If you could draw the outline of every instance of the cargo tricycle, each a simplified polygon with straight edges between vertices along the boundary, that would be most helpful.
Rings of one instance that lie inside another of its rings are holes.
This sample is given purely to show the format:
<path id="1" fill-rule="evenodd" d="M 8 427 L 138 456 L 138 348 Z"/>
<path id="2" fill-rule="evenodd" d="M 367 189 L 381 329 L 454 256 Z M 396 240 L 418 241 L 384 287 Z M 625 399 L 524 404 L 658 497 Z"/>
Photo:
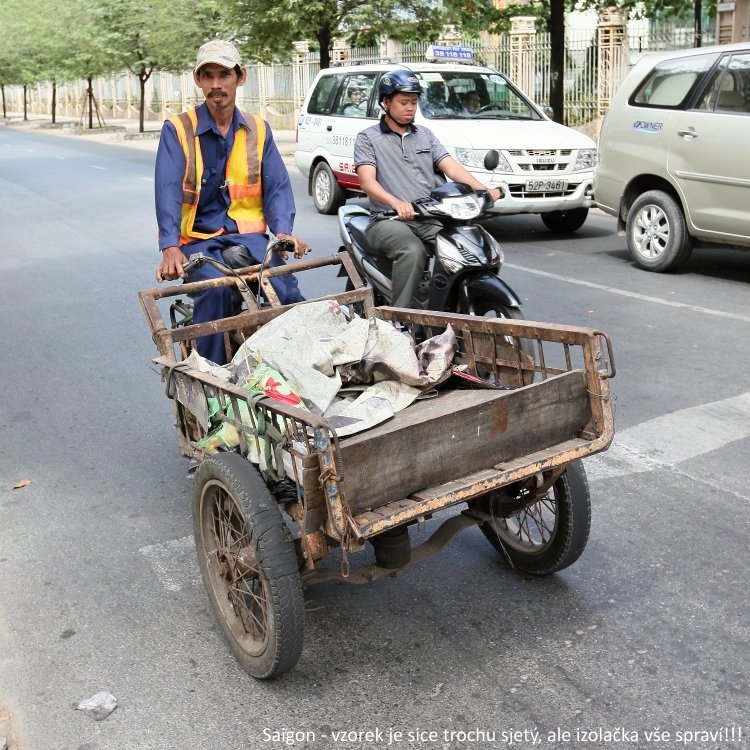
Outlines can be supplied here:
<path id="1" fill-rule="evenodd" d="M 588 541 L 591 513 L 589 491 L 582 459 L 609 447 L 614 431 L 609 381 L 616 373 L 611 345 L 606 333 L 582 327 L 374 306 L 373 296 L 345 253 L 271 269 L 250 266 L 218 279 L 144 290 L 138 295 L 160 356 L 155 358 L 175 410 L 177 436 L 182 455 L 199 461 L 193 480 L 194 533 L 200 570 L 217 622 L 238 662 L 254 677 L 269 680 L 293 668 L 303 646 L 303 587 L 331 579 L 361 585 L 397 575 L 440 552 L 462 530 L 476 526 L 512 569 L 535 575 L 548 575 L 575 563 Z M 248 337 L 291 307 L 281 305 L 268 279 L 283 273 L 303 274 L 331 264 L 347 274 L 349 291 L 323 297 L 359 316 L 410 325 L 429 338 L 452 327 L 459 345 L 453 363 L 486 387 L 440 387 L 434 397 L 418 400 L 379 425 L 342 437 L 324 416 L 256 394 L 185 362 L 197 337 L 209 333 L 223 333 L 228 356 Z M 197 325 L 174 312 L 189 310 L 189 296 L 208 287 L 229 285 L 245 300 L 238 315 Z M 238 446 L 210 455 L 206 448 L 209 405 L 218 399 L 227 406 L 218 418 L 237 432 Z M 431 530 L 428 538 L 412 548 L 410 526 Z M 252 287 L 263 290 L 264 303 Z"/>

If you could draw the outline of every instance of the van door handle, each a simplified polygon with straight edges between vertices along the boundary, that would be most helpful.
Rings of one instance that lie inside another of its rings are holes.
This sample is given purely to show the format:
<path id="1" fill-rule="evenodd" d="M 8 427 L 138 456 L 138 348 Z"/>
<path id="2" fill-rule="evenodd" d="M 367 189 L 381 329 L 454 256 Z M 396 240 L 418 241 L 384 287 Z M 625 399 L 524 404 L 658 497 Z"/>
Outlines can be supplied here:
<path id="1" fill-rule="evenodd" d="M 328 132 L 332 131 L 333 127 L 332 125 L 328 125 L 327 124 L 326 129 Z"/>
<path id="2" fill-rule="evenodd" d="M 677 135 L 688 138 L 698 138 L 699 133 L 691 127 L 685 130 L 678 130 Z"/>

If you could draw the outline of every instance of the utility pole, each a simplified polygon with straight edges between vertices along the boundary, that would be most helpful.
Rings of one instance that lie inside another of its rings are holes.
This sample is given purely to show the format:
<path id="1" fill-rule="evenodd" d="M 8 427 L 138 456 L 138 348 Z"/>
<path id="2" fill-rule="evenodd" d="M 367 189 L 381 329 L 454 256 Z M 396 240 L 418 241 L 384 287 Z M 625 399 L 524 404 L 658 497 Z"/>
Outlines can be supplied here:
<path id="1" fill-rule="evenodd" d="M 563 0 L 550 0 L 550 18 L 549 22 L 550 42 L 550 83 L 549 104 L 552 109 L 554 121 L 564 125 L 564 87 L 565 40 L 564 19 L 565 4 Z"/>

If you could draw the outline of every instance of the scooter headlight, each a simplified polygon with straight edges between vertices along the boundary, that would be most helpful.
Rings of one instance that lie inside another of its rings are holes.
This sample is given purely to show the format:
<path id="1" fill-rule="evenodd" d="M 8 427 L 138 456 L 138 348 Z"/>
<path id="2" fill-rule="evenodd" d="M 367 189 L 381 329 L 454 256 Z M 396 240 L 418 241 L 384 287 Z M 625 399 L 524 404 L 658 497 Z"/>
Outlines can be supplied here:
<path id="1" fill-rule="evenodd" d="M 483 207 L 482 203 L 474 196 L 470 195 L 464 196 L 443 198 L 437 207 L 440 212 L 450 216 L 454 219 L 461 220 L 470 220 L 476 218 L 482 213 Z"/>

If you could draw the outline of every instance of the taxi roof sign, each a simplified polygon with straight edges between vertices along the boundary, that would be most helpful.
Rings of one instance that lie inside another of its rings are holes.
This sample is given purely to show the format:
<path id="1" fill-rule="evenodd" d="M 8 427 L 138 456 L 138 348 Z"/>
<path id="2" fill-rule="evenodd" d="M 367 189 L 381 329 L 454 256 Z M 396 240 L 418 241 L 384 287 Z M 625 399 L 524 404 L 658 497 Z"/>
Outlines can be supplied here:
<path id="1" fill-rule="evenodd" d="M 430 44 L 425 53 L 425 59 L 436 61 L 441 60 L 452 61 L 475 62 L 475 57 L 474 52 L 470 47 L 466 47 L 449 45 L 436 45 Z"/>

